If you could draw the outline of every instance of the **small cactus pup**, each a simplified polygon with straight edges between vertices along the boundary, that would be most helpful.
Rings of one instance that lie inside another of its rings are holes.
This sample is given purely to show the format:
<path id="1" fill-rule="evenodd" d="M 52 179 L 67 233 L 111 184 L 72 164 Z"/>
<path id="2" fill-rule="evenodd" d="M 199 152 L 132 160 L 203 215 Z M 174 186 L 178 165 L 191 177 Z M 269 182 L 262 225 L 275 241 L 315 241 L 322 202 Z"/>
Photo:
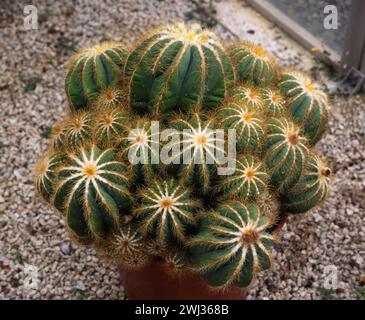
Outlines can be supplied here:
<path id="1" fill-rule="evenodd" d="M 256 151 L 262 143 L 264 136 L 264 132 L 265 126 L 261 112 L 254 107 L 249 107 L 245 100 L 237 97 L 220 108 L 216 117 L 218 121 L 224 129 L 236 129 L 236 148 L 238 152 L 243 150 L 248 152 Z"/>
<path id="2" fill-rule="evenodd" d="M 232 91 L 232 95 L 233 99 L 240 101 L 246 105 L 246 106 L 256 110 L 260 110 L 261 111 L 264 107 L 264 103 L 263 92 L 262 88 L 250 85 L 245 85 L 243 86 L 239 86 L 233 89 Z"/>
<path id="3" fill-rule="evenodd" d="M 120 101 L 122 97 L 122 92 L 116 87 L 121 79 L 122 71 L 127 53 L 127 51 L 122 44 L 115 42 L 105 42 L 98 45 L 84 49 L 74 55 L 70 60 L 69 67 L 65 83 L 65 87 L 68 98 L 71 111 L 90 108 L 91 104 L 97 101 L 99 106 L 111 106 L 115 107 Z"/>
<path id="4" fill-rule="evenodd" d="M 125 67 L 125 75 L 128 87 L 130 105 L 133 110 L 143 114 L 148 113 L 160 114 L 164 116 L 171 111 L 189 111 L 195 106 L 202 106 L 206 108 L 216 107 L 225 97 L 229 88 L 233 86 L 235 80 L 234 73 L 230 60 L 217 36 L 210 31 L 202 30 L 200 26 L 195 24 L 190 26 L 180 23 L 173 25 L 168 25 L 149 34 L 129 55 Z"/>
<path id="5" fill-rule="evenodd" d="M 320 139 L 326 130 L 328 122 L 328 103 L 326 94 L 321 90 L 318 84 L 313 82 L 309 77 L 302 73 L 294 71 L 294 72 L 283 73 L 279 86 L 284 95 L 288 98 L 288 109 L 294 121 L 301 125 L 308 139 L 311 146 L 315 145 Z"/>
<path id="6" fill-rule="evenodd" d="M 47 201 L 49 202 L 53 192 L 53 187 L 55 182 L 57 178 L 57 169 L 61 166 L 62 162 L 62 157 L 60 154 L 54 153 L 49 152 L 49 153 L 42 157 L 38 162 L 35 168 L 34 178 L 35 182 L 36 189 L 41 196 Z"/>
<path id="7" fill-rule="evenodd" d="M 261 92 L 263 104 L 263 110 L 267 115 L 272 116 L 279 116 L 283 114 L 285 114 L 284 113 L 286 109 L 286 100 L 284 96 L 282 95 L 278 89 L 269 87 L 264 89 Z"/>
<path id="8" fill-rule="evenodd" d="M 128 173 L 124 165 L 116 157 L 115 151 L 112 149 L 100 150 L 96 145 L 91 145 L 87 147 L 80 147 L 73 153 L 69 153 L 59 169 L 58 183 L 55 185 L 52 199 L 54 206 L 65 215 L 66 223 L 76 237 L 81 242 L 88 242 L 94 239 L 101 239 L 106 237 L 120 226 L 120 215 L 129 211 L 131 204 L 131 198 L 128 191 Z"/>
<path id="9" fill-rule="evenodd" d="M 141 204 L 135 211 L 136 216 L 140 221 L 140 230 L 143 235 L 151 235 L 157 239 L 160 244 L 167 244 L 177 240 L 183 243 L 186 241 L 186 236 L 187 229 L 195 224 L 194 212 L 200 207 L 199 202 L 193 199 L 190 194 L 189 189 L 179 184 L 173 179 L 165 181 L 156 181 L 147 187 L 140 190 Z"/>
<path id="10" fill-rule="evenodd" d="M 64 148 L 66 143 L 67 143 L 66 132 L 66 128 L 67 118 L 61 120 L 57 122 L 52 126 L 51 131 L 50 142 L 51 146 L 57 150 L 60 150 Z"/>
<path id="11" fill-rule="evenodd" d="M 275 63 L 272 57 L 261 47 L 248 42 L 243 42 L 231 46 L 228 50 L 232 60 L 239 81 L 244 82 L 246 81 L 255 85 L 269 85 L 276 81 L 276 72 Z"/>
<path id="12" fill-rule="evenodd" d="M 109 241 L 103 246 L 106 256 L 114 262 L 122 265 L 127 269 L 136 269 L 141 268 L 146 265 L 149 259 L 148 257 L 148 253 L 146 253 L 145 242 L 143 238 L 139 232 L 135 224 L 131 223 L 126 225 L 122 225 L 107 241 Z"/>
<path id="13" fill-rule="evenodd" d="M 119 136 L 119 141 L 116 146 L 125 162 L 129 163 L 131 166 L 134 178 L 132 183 L 135 185 L 141 184 L 155 175 L 164 175 L 164 169 L 160 162 L 159 153 L 160 147 L 159 132 L 159 124 L 146 118 L 138 118 L 136 119 L 132 119 L 125 127 L 124 133 Z"/>
<path id="14" fill-rule="evenodd" d="M 189 186 L 193 187 L 195 192 L 201 195 L 207 194 L 212 186 L 212 180 L 216 179 L 217 175 L 217 168 L 222 162 L 220 155 L 223 157 L 225 153 L 224 146 L 224 137 L 217 135 L 216 130 L 215 118 L 208 118 L 195 111 L 192 116 L 187 119 L 178 117 L 173 122 L 174 128 L 181 132 L 181 137 L 178 141 L 180 153 L 175 156 L 179 158 L 179 164 L 176 165 L 178 174 L 182 181 Z"/>
<path id="15" fill-rule="evenodd" d="M 300 129 L 293 122 L 282 117 L 278 118 L 270 118 L 267 123 L 267 137 L 263 152 L 265 156 L 265 163 L 268 170 L 270 170 L 270 185 L 283 193 L 295 185 L 298 181 L 304 170 L 309 150 L 307 144 L 307 139 L 300 133 Z"/>
<path id="16" fill-rule="evenodd" d="M 130 117 L 128 113 L 122 110 L 114 108 L 105 108 L 95 113 L 95 124 L 93 133 L 96 144 L 107 148 L 116 146 L 120 139 L 122 135 L 126 133 L 127 127 Z"/>
<path id="17" fill-rule="evenodd" d="M 79 111 L 70 115 L 64 122 L 64 134 L 58 138 L 65 140 L 60 144 L 65 149 L 70 148 L 68 149 L 76 148 L 84 144 L 89 142 L 93 134 L 94 130 L 94 122 L 95 118 L 93 114 L 89 112 L 83 111 Z"/>
<path id="18" fill-rule="evenodd" d="M 259 209 L 256 204 L 252 203 L 244 204 L 240 202 L 228 201 L 219 206 L 215 211 L 203 214 L 200 218 L 200 229 L 198 234 L 190 240 L 191 252 L 191 263 L 194 269 L 201 273 L 210 286 L 223 288 L 232 285 L 240 287 L 246 287 L 251 283 L 257 272 L 270 268 L 272 264 L 270 248 L 275 241 L 275 237 L 265 231 L 271 225 L 265 216 L 261 215 Z"/>
<path id="19" fill-rule="evenodd" d="M 325 199 L 328 193 L 331 171 L 323 160 L 317 154 L 312 154 L 310 157 L 304 173 L 296 185 L 291 189 L 280 197 L 281 206 L 283 211 L 293 213 L 304 213 L 312 209 Z"/>
<path id="20" fill-rule="evenodd" d="M 269 176 L 265 169 L 263 162 L 250 155 L 246 156 L 241 156 L 236 161 L 235 170 L 232 175 L 222 176 L 220 182 L 217 187 L 222 198 L 228 198 L 234 196 L 246 201 L 253 200 L 261 197 L 266 192 L 268 185 L 268 180 Z"/>
<path id="21" fill-rule="evenodd" d="M 163 258 L 163 266 L 167 273 L 170 277 L 178 277 L 183 276 L 187 268 L 186 259 L 185 255 L 183 253 L 177 252 L 174 253 L 170 252 L 164 257 Z"/>

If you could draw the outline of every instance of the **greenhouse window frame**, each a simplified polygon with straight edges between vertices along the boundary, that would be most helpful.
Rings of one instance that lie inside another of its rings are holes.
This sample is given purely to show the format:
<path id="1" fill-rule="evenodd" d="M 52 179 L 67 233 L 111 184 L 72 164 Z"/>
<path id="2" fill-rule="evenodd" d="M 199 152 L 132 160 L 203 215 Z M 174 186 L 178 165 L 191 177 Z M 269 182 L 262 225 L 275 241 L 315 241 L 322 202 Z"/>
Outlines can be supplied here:
<path id="1" fill-rule="evenodd" d="M 338 71 L 343 75 L 350 69 L 355 68 L 365 75 L 365 1 L 359 0 L 353 0 L 352 3 L 348 24 L 346 28 L 345 38 L 343 46 L 343 51 L 339 53 L 328 46 L 272 4 L 266 0 L 246 0 L 244 1 L 264 16 L 276 24 L 286 33 L 301 44 L 305 48 L 310 51 L 318 58 L 322 61 L 333 66 Z"/>

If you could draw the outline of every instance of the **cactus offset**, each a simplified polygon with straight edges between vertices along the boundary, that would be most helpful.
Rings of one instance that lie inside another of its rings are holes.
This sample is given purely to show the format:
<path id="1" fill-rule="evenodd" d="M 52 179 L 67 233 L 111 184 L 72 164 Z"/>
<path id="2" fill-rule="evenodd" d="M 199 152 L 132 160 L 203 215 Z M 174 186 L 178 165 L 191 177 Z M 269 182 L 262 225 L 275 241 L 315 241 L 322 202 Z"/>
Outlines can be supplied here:
<path id="1" fill-rule="evenodd" d="M 234 84 L 234 73 L 230 61 L 217 37 L 211 32 L 202 30 L 200 26 L 194 24 L 189 28 L 182 23 L 162 28 L 151 34 L 136 47 L 129 55 L 125 68 L 125 76 L 128 80 L 129 99 L 131 108 L 140 113 L 153 113 L 163 115 L 171 111 L 189 111 L 194 106 L 202 106 L 206 108 L 215 107 L 225 98 L 228 89 Z"/>
<path id="2" fill-rule="evenodd" d="M 67 120 L 63 119 L 59 121 L 52 126 L 51 133 L 51 144 L 54 148 L 58 150 L 63 148 L 67 144 L 66 131 L 66 126 Z"/>
<path id="3" fill-rule="evenodd" d="M 262 162 L 251 156 L 242 156 L 236 160 L 236 167 L 234 173 L 231 175 L 222 177 L 220 183 L 216 186 L 224 198 L 235 196 L 245 201 L 254 200 L 260 197 L 267 190 L 268 184 L 268 175 Z"/>
<path id="4" fill-rule="evenodd" d="M 303 213 L 308 211 L 319 204 L 319 203 L 325 199 L 328 193 L 331 171 L 318 155 L 312 155 L 309 160 L 306 168 L 301 178 L 295 186 L 286 193 L 281 196 L 282 209 L 286 212 L 295 213 Z"/>
<path id="5" fill-rule="evenodd" d="M 281 191 L 286 191 L 297 183 L 305 167 L 308 152 L 307 139 L 300 134 L 300 129 L 297 127 L 290 121 L 285 118 L 269 118 L 267 125 L 267 139 L 264 148 L 266 166 L 271 171 L 270 184 Z"/>
<path id="6" fill-rule="evenodd" d="M 282 94 L 277 89 L 273 88 L 266 88 L 262 90 L 262 93 L 263 109 L 265 113 L 271 116 L 278 116 L 284 113 L 286 109 L 286 101 Z"/>
<path id="7" fill-rule="evenodd" d="M 143 118 L 138 118 L 138 119 L 126 125 L 125 134 L 121 135 L 117 147 L 120 151 L 122 156 L 125 161 L 129 161 L 132 165 L 132 170 L 134 174 L 134 183 L 139 184 L 145 182 L 145 180 L 154 176 L 154 174 L 161 174 L 162 170 L 161 166 L 158 165 L 159 157 L 158 151 L 160 143 L 158 139 L 159 131 L 154 131 L 151 122 Z"/>
<path id="8" fill-rule="evenodd" d="M 49 153 L 41 158 L 38 162 L 35 169 L 35 185 L 38 192 L 46 201 L 50 201 L 53 192 L 54 184 L 57 178 L 57 171 L 61 164 L 62 159 L 62 155 L 55 153 Z"/>
<path id="9" fill-rule="evenodd" d="M 186 229 L 190 226 L 194 225 L 195 221 L 193 214 L 199 206 L 198 202 L 192 199 L 188 190 L 175 182 L 174 179 L 162 182 L 155 181 L 149 188 L 143 190 L 141 194 L 142 205 L 135 212 L 137 216 L 142 220 L 141 225 L 141 231 L 143 235 L 152 234 L 157 238 L 160 243 L 165 244 L 176 239 L 182 242 L 186 241 Z"/>
<path id="10" fill-rule="evenodd" d="M 245 205 L 239 202 L 227 202 L 219 207 L 216 211 L 208 213 L 201 217 L 201 231 L 191 240 L 192 262 L 193 267 L 200 272 L 210 285 L 216 287 L 224 287 L 228 285 L 233 285 L 241 287 L 245 287 L 250 284 L 257 272 L 270 268 L 272 264 L 270 248 L 276 238 L 264 231 L 270 226 L 270 223 L 265 217 L 261 216 L 258 207 L 252 203 Z"/>
<path id="11" fill-rule="evenodd" d="M 327 97 L 324 92 L 322 92 L 316 83 L 312 82 L 310 78 L 303 74 L 298 72 L 290 72 L 282 75 L 282 80 L 279 86 L 283 93 L 288 97 L 289 101 L 288 109 L 294 121 L 300 124 L 308 138 L 311 145 L 314 145 L 322 136 L 326 130 L 328 121 L 327 101 Z"/>
<path id="12" fill-rule="evenodd" d="M 126 127 L 129 120 L 128 114 L 124 112 L 117 109 L 107 108 L 102 111 L 96 115 L 94 134 L 96 143 L 101 146 L 113 147 L 119 142 L 120 138 L 126 131 Z"/>
<path id="13" fill-rule="evenodd" d="M 76 112 L 69 117 L 69 118 L 65 120 L 64 129 L 65 132 L 63 136 L 65 140 L 62 144 L 71 148 L 76 148 L 84 144 L 89 142 L 93 135 L 94 125 L 94 118 L 92 114 L 83 111 L 81 112 Z"/>
<path id="14" fill-rule="evenodd" d="M 236 98 L 233 101 L 224 106 L 218 111 L 217 116 L 218 121 L 220 121 L 222 127 L 226 129 L 236 129 L 236 145 L 237 151 L 245 150 L 246 151 L 256 151 L 263 139 L 264 135 L 264 123 L 262 114 L 252 107 L 249 107 L 243 100 Z"/>
<path id="15" fill-rule="evenodd" d="M 182 133 L 182 138 L 179 143 L 181 151 L 177 155 L 180 159 L 180 163 L 178 173 L 182 180 L 188 185 L 194 187 L 195 191 L 202 194 L 206 194 L 211 186 L 212 180 L 216 175 L 217 165 L 219 165 L 219 160 L 216 152 L 224 154 L 223 143 L 223 139 L 215 134 L 215 122 L 213 118 L 206 119 L 196 112 L 188 119 L 180 118 L 173 121 L 174 127 Z"/>
<path id="16" fill-rule="evenodd" d="M 276 76 L 276 72 L 273 60 L 262 47 L 256 46 L 247 42 L 234 45 L 229 49 L 229 52 L 235 67 L 236 73 L 238 78 L 241 82 L 248 81 L 256 85 L 265 85 L 270 84 L 274 82 Z"/>
<path id="17" fill-rule="evenodd" d="M 105 42 L 104 43 L 82 50 L 71 58 L 65 85 L 67 95 L 69 100 L 69 104 L 72 111 L 89 108 L 91 104 L 97 100 L 102 93 L 105 97 L 101 101 L 110 100 L 110 105 L 115 106 L 119 101 L 120 93 L 116 94 L 116 92 L 111 93 L 110 89 L 115 87 L 121 79 L 122 69 L 127 52 L 125 48 L 120 43 Z"/>
<path id="18" fill-rule="evenodd" d="M 240 86 L 234 89 L 232 95 L 234 99 L 237 99 L 241 101 L 246 105 L 251 108 L 255 110 L 262 110 L 264 106 L 264 101 L 263 92 L 261 88 L 252 86 L 253 85 L 247 85 L 245 86 Z"/>
<path id="19" fill-rule="evenodd" d="M 88 147 L 81 147 L 74 153 L 69 153 L 63 164 L 59 169 L 59 180 L 54 190 L 53 201 L 54 205 L 58 209 L 65 215 L 67 224 L 70 228 L 81 241 L 88 241 L 91 239 L 105 238 L 108 234 L 117 229 L 120 223 L 120 214 L 129 209 L 131 205 L 131 199 L 127 188 L 128 176 L 124 165 L 116 159 L 115 153 L 112 148 L 101 151 L 95 144 Z"/>

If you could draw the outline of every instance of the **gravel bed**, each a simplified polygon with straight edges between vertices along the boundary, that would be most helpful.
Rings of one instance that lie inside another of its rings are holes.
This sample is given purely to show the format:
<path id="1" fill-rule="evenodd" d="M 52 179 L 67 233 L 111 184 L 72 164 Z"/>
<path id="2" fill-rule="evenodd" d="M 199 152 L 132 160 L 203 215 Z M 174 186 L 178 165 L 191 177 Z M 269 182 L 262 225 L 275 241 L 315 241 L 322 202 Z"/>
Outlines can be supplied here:
<path id="1" fill-rule="evenodd" d="M 31 174 L 38 156 L 46 150 L 46 137 L 50 126 L 65 113 L 66 101 L 63 86 L 67 59 L 75 49 L 109 39 L 123 40 L 128 44 L 151 26 L 178 19 L 193 19 L 201 16 L 192 2 L 182 0 L 160 1 L 141 0 L 125 1 L 112 0 L 102 1 L 67 1 L 59 2 L 48 0 L 32 1 L 38 7 L 39 30 L 26 31 L 23 27 L 23 8 L 29 1 L 14 1 L 4 0 L 0 9 L 0 124 L 0 299 L 120 299 L 124 297 L 116 268 L 101 261 L 93 250 L 81 248 L 70 242 L 61 218 L 35 194 Z M 365 284 L 364 258 L 365 162 L 364 140 L 365 136 L 365 96 L 359 96 L 349 100 L 339 97 L 333 98 L 331 128 L 319 148 L 329 159 L 329 163 L 334 171 L 333 190 L 328 200 L 322 207 L 303 217 L 290 217 L 281 244 L 276 247 L 275 257 L 277 263 L 272 271 L 261 274 L 249 294 L 248 299 L 318 299 L 332 297 L 339 299 L 353 299 Z M 328 77 L 323 66 L 316 61 L 312 61 L 310 56 L 275 28 L 275 33 L 281 36 L 280 40 L 268 37 L 263 26 L 266 22 L 262 18 L 262 26 L 246 22 L 244 26 L 249 37 L 264 38 L 271 52 L 285 60 L 287 65 L 297 65 L 309 60 L 314 64 L 306 65 L 321 78 Z M 338 290 L 324 291 L 324 268 L 332 264 L 338 268 Z M 38 290 L 27 290 L 24 284 L 27 280 L 29 265 L 36 267 L 39 279 Z M 233 39 L 229 33 L 209 19 L 204 19 L 205 23 L 214 29 L 225 39 Z M 289 59 L 284 58 L 287 50 L 290 54 Z"/>

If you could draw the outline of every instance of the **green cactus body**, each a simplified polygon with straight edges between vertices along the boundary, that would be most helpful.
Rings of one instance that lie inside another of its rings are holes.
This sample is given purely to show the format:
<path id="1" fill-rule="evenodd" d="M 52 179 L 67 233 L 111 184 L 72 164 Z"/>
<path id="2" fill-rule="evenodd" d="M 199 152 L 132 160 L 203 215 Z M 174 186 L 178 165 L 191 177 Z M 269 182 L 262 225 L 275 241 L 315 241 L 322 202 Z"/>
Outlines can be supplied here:
<path id="1" fill-rule="evenodd" d="M 193 25 L 189 28 L 183 24 L 178 24 L 163 28 L 152 34 L 139 44 L 129 55 L 125 68 L 125 76 L 128 80 L 130 104 L 133 110 L 142 113 L 154 113 L 164 115 L 169 112 L 180 110 L 185 112 L 194 106 L 215 107 L 224 99 L 228 89 L 234 84 L 234 72 L 228 56 L 225 53 L 223 47 L 215 35 L 208 31 L 203 31 L 198 25 Z"/>
<path id="2" fill-rule="evenodd" d="M 135 212 L 140 221 L 140 229 L 142 234 L 146 235 L 150 234 L 155 236 L 159 243 L 164 244 L 178 240 L 183 243 L 186 239 L 186 229 L 190 226 L 194 225 L 195 219 L 193 214 L 199 206 L 199 203 L 191 198 L 188 189 L 179 185 L 173 180 L 168 180 L 163 182 L 156 181 L 147 188 L 141 190 L 141 198 L 142 204 Z"/>
<path id="3" fill-rule="evenodd" d="M 143 242 L 142 237 L 138 234 L 137 229 L 128 225 L 120 228 L 118 233 L 114 235 L 112 242 L 114 246 L 115 251 L 118 252 L 118 256 L 124 257 L 128 255 L 133 255 L 137 254 L 142 250 L 143 246 Z"/>
<path id="4" fill-rule="evenodd" d="M 130 118 L 128 114 L 124 112 L 117 109 L 106 108 L 105 110 L 97 114 L 96 115 L 94 133 L 96 143 L 101 146 L 108 147 L 114 147 L 116 143 L 120 141 L 121 137 L 126 133 L 126 127 L 128 122 Z"/>
<path id="5" fill-rule="evenodd" d="M 93 114 L 85 112 L 75 112 L 70 118 L 65 121 L 65 131 L 64 135 L 65 141 L 63 144 L 64 147 L 76 148 L 86 143 L 89 143 L 93 135 L 94 125 L 94 118 Z"/>
<path id="6" fill-rule="evenodd" d="M 278 197 L 268 190 L 267 190 L 260 194 L 261 195 L 257 198 L 256 202 L 260 210 L 261 214 L 267 218 L 273 225 L 278 221 L 280 209 L 280 205 L 279 202 Z"/>
<path id="7" fill-rule="evenodd" d="M 263 106 L 264 113 L 270 116 L 279 116 L 283 114 L 285 112 L 286 108 L 286 103 L 285 99 L 279 91 L 275 89 L 271 88 L 266 88 L 262 90 L 262 94 Z"/>
<path id="8" fill-rule="evenodd" d="M 265 217 L 260 215 L 258 207 L 252 203 L 245 205 L 239 202 L 224 202 L 216 211 L 204 214 L 201 218 L 200 229 L 199 233 L 191 240 L 191 261 L 193 268 L 200 272 L 209 284 L 214 287 L 224 287 L 231 285 L 241 287 L 245 287 L 250 284 L 257 272 L 270 268 L 272 264 L 272 260 L 269 247 L 272 245 L 275 239 L 272 235 L 264 231 L 271 225 Z"/>
<path id="9" fill-rule="evenodd" d="M 217 167 L 220 163 L 219 154 L 224 155 L 224 139 L 215 134 L 215 124 L 213 119 L 205 119 L 198 113 L 194 113 L 188 120 L 182 119 L 175 119 L 174 126 L 181 134 L 182 138 L 179 142 L 181 151 L 178 156 L 180 157 L 180 163 L 178 166 L 178 173 L 184 183 L 193 187 L 195 192 L 201 194 L 207 194 L 212 184 L 212 179 L 215 179 L 217 175 Z"/>
<path id="10" fill-rule="evenodd" d="M 181 275 L 183 271 L 185 271 L 187 266 L 185 262 L 186 259 L 183 254 L 179 253 L 168 253 L 163 259 L 163 265 L 169 276 L 175 277 Z"/>
<path id="11" fill-rule="evenodd" d="M 106 42 L 89 48 L 88 48 L 75 55 L 71 60 L 68 73 L 66 77 L 65 88 L 69 101 L 71 110 L 73 111 L 89 107 L 90 103 L 98 99 L 101 93 L 106 92 L 106 98 L 110 97 L 107 93 L 110 88 L 115 87 L 121 78 L 124 61 L 128 53 L 121 44 L 112 42 Z"/>
<path id="12" fill-rule="evenodd" d="M 312 155 L 309 159 L 306 169 L 297 184 L 289 191 L 280 197 L 280 201 L 282 208 L 285 212 L 296 213 L 305 213 L 313 208 L 326 198 L 328 193 L 331 170 L 326 165 L 317 155 Z"/>
<path id="13" fill-rule="evenodd" d="M 236 147 L 237 151 L 258 151 L 258 148 L 261 144 L 264 134 L 264 128 L 265 126 L 262 120 L 263 118 L 261 114 L 256 110 L 247 106 L 245 102 L 236 98 L 235 100 L 222 107 L 217 114 L 217 119 L 225 129 L 236 129 Z"/>
<path id="14" fill-rule="evenodd" d="M 225 47 L 214 34 L 195 25 L 176 24 L 154 29 L 128 51 L 120 43 L 104 43 L 82 51 L 71 58 L 65 84 L 69 107 L 68 115 L 53 126 L 48 151 L 35 168 L 35 187 L 42 197 L 60 211 L 72 238 L 99 251 L 112 262 L 127 270 L 158 265 L 170 276 L 178 276 L 194 270 L 200 273 L 209 285 L 216 288 L 224 288 L 231 285 L 241 287 L 249 286 L 258 271 L 268 269 L 272 263 L 270 249 L 287 213 L 300 214 L 310 210 L 326 198 L 330 181 L 330 171 L 315 151 L 315 143 L 322 137 L 327 125 L 328 109 L 326 95 L 302 73 L 293 71 L 281 72 L 272 58 L 261 48 L 248 43 L 241 43 Z"/>
<path id="15" fill-rule="evenodd" d="M 123 103 L 125 98 L 122 90 L 117 86 L 112 86 L 102 90 L 96 99 L 90 105 L 92 109 L 97 110 L 103 109 L 107 108 L 120 109 L 120 107 Z"/>
<path id="16" fill-rule="evenodd" d="M 247 85 L 246 86 L 242 86 L 238 87 L 233 90 L 232 95 L 233 99 L 235 99 L 241 101 L 241 102 L 246 104 L 246 106 L 251 108 L 254 110 L 260 111 L 263 110 L 264 106 L 264 102 L 262 94 L 262 89 L 255 87 Z"/>
<path id="17" fill-rule="evenodd" d="M 127 188 L 128 174 L 123 164 L 117 160 L 113 149 L 108 149 L 101 151 L 97 146 L 93 145 L 89 147 L 80 147 L 75 153 L 69 154 L 62 167 L 59 168 L 59 181 L 54 191 L 53 200 L 55 207 L 65 214 L 67 225 L 81 242 L 88 241 L 93 238 L 97 239 L 106 237 L 119 226 L 121 212 L 129 210 L 131 206 L 131 199 Z"/>
<path id="18" fill-rule="evenodd" d="M 236 160 L 236 166 L 235 171 L 232 175 L 222 176 L 221 180 L 217 187 L 224 199 L 225 198 L 234 196 L 246 201 L 254 200 L 258 198 L 267 190 L 268 180 L 269 177 L 265 170 L 263 163 L 254 157 L 247 155 L 249 156 L 242 156 Z"/>
<path id="19" fill-rule="evenodd" d="M 117 147 L 120 151 L 122 156 L 125 161 L 131 164 L 134 177 L 134 183 L 139 184 L 143 183 L 156 175 L 164 175 L 163 169 L 159 162 L 159 152 L 160 148 L 159 131 L 154 129 L 152 126 L 152 122 L 143 118 L 141 118 L 130 122 L 130 124 L 126 126 L 126 133 L 121 137 Z"/>
<path id="20" fill-rule="evenodd" d="M 37 164 L 35 170 L 35 185 L 38 192 L 46 201 L 50 201 L 51 195 L 52 197 L 53 188 L 57 178 L 57 171 L 61 163 L 62 155 L 55 153 L 49 153 L 40 159 Z"/>
<path id="21" fill-rule="evenodd" d="M 64 147 L 67 142 L 66 133 L 66 124 L 68 122 L 64 119 L 60 121 L 59 121 L 52 126 L 51 132 L 51 136 L 50 141 L 51 139 L 51 144 L 56 150 L 60 150 Z"/>
<path id="22" fill-rule="evenodd" d="M 299 72 L 290 72 L 282 75 L 282 80 L 279 85 L 281 90 L 288 98 L 288 109 L 293 119 L 302 127 L 304 132 L 308 138 L 310 145 L 315 145 L 323 135 L 326 130 L 328 122 L 327 97 L 325 93 L 321 91 L 318 85 L 312 82 L 310 78 Z"/>
<path id="23" fill-rule="evenodd" d="M 249 43 L 241 43 L 233 46 L 229 49 L 229 53 L 232 59 L 234 66 L 236 70 L 237 77 L 241 82 L 248 81 L 256 85 L 265 85 L 270 84 L 274 82 L 276 77 L 274 64 L 273 60 L 266 52 L 263 48 L 253 45 Z"/>
<path id="24" fill-rule="evenodd" d="M 294 123 L 284 118 L 269 118 L 267 125 L 267 137 L 263 152 L 264 152 L 266 166 L 271 174 L 270 181 L 270 185 L 282 192 L 284 192 L 297 183 L 305 167 L 308 152 L 307 143 L 307 139 L 300 134 L 300 129 L 294 125 Z"/>
<path id="25" fill-rule="evenodd" d="M 162 257 L 166 256 L 167 252 L 168 252 L 168 248 L 166 244 L 167 243 L 161 243 L 158 239 L 148 238 L 146 241 L 146 251 L 149 255 L 158 257 Z"/>

